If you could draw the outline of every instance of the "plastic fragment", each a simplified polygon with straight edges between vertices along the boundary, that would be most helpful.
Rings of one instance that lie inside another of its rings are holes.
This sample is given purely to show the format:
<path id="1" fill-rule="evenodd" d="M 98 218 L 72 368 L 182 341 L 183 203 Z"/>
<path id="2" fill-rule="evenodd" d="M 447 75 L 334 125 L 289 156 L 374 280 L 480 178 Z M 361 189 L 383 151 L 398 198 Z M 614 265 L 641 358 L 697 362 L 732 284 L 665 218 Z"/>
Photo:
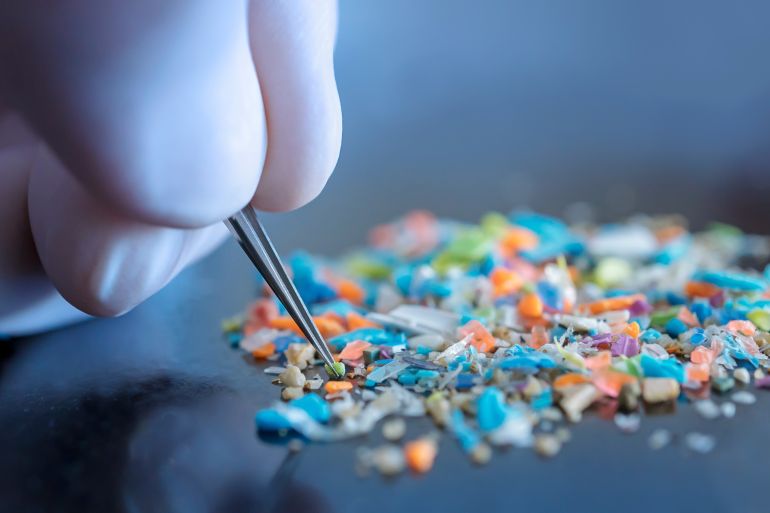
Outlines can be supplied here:
<path id="1" fill-rule="evenodd" d="M 663 402 L 675 399 L 679 396 L 680 390 L 679 383 L 673 379 L 669 378 L 645 378 L 642 383 L 642 395 L 645 401 L 649 403 L 656 403 Z"/>
<path id="2" fill-rule="evenodd" d="M 756 396 L 750 392 L 746 391 L 740 391 L 734 392 L 731 396 L 731 400 L 735 403 L 743 405 L 750 405 L 756 403 Z"/>
<path id="3" fill-rule="evenodd" d="M 402 418 L 398 417 L 383 423 L 382 430 L 383 437 L 387 440 L 393 442 L 400 440 L 406 434 L 406 423 Z"/>
<path id="4" fill-rule="evenodd" d="M 437 449 L 436 442 L 430 438 L 426 437 L 407 443 L 404 448 L 404 452 L 407 465 L 411 470 L 417 473 L 424 473 L 429 471 L 432 467 L 437 454 Z"/>
<path id="5" fill-rule="evenodd" d="M 534 446 L 535 450 L 540 456 L 548 458 L 554 457 L 561 450 L 562 442 L 556 435 L 548 434 L 538 434 L 534 440 Z"/>
<path id="6" fill-rule="evenodd" d="M 670 444 L 672 437 L 671 433 L 667 430 L 663 429 L 657 429 L 653 431 L 648 439 L 648 444 L 651 449 L 655 450 L 659 450 Z"/>
<path id="7" fill-rule="evenodd" d="M 304 387 L 306 380 L 306 378 L 299 368 L 295 366 L 290 364 L 286 368 L 278 377 L 282 384 L 287 387 Z"/>
<path id="8" fill-rule="evenodd" d="M 712 436 L 697 432 L 692 432 L 685 435 L 685 444 L 691 451 L 703 454 L 711 452 L 716 447 L 716 439 Z"/>

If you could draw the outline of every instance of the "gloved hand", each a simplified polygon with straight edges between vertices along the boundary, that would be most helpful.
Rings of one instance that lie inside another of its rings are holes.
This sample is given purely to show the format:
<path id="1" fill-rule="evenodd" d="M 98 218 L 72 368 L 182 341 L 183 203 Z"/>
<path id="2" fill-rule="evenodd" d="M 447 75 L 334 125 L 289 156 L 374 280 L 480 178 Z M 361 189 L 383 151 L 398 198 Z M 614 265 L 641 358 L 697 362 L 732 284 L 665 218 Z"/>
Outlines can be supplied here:
<path id="1" fill-rule="evenodd" d="M 227 236 L 222 220 L 250 202 L 262 211 L 294 210 L 314 198 L 324 186 L 338 159 L 341 133 L 341 113 L 333 70 L 333 50 L 337 17 L 335 0 L 70 0 L 61 3 L 38 0 L 5 0 L 0 8 L 0 221 L 0 335 L 19 334 L 50 328 L 85 315 L 63 301 L 88 314 L 107 316 L 124 313 L 160 289 L 187 265 L 208 253 Z"/>

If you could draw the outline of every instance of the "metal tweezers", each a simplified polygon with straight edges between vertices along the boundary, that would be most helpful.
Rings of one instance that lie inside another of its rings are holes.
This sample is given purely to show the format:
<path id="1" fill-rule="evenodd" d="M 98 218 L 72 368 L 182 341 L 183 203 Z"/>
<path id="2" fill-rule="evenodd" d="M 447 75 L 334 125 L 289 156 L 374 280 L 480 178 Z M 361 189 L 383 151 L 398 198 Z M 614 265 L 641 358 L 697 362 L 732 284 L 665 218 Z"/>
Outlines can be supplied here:
<path id="1" fill-rule="evenodd" d="M 291 316 L 307 339 L 316 350 L 335 376 L 339 378 L 333 364 L 335 363 L 331 353 L 292 281 L 288 276 L 274 247 L 257 216 L 256 211 L 249 205 L 224 221 L 243 250 L 255 266 Z"/>

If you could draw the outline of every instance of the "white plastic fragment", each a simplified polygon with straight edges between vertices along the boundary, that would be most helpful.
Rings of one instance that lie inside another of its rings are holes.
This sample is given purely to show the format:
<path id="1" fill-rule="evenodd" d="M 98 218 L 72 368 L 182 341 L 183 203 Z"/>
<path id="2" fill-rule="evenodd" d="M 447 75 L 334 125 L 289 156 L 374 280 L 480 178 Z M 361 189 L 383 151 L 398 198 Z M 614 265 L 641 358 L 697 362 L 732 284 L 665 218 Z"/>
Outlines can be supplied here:
<path id="1" fill-rule="evenodd" d="M 614 422 L 621 432 L 628 434 L 638 431 L 641 422 L 641 418 L 639 414 L 633 413 L 627 414 L 617 413 L 614 417 Z"/>
<path id="2" fill-rule="evenodd" d="M 656 450 L 661 449 L 666 446 L 671 442 L 672 438 L 670 431 L 663 429 L 657 429 L 652 432 L 648 440 L 648 444 L 651 449 Z"/>
<path id="3" fill-rule="evenodd" d="M 562 442 L 556 435 L 550 434 L 538 434 L 534 440 L 534 450 L 541 456 L 549 458 L 555 456 L 561 450 Z"/>
<path id="4" fill-rule="evenodd" d="M 382 433 L 384 438 L 389 441 L 394 442 L 400 440 L 406 434 L 406 423 L 402 418 L 398 417 L 385 421 L 382 426 Z"/>
<path id="5" fill-rule="evenodd" d="M 734 370 L 733 375 L 734 379 L 738 382 L 744 384 L 749 384 L 751 379 L 750 375 L 747 369 L 741 367 Z"/>
<path id="6" fill-rule="evenodd" d="M 405 467 L 405 460 L 403 451 L 397 445 L 385 445 L 374 450 L 372 454 L 372 463 L 383 476 L 393 476 L 402 472 Z"/>
<path id="7" fill-rule="evenodd" d="M 713 401 L 709 399 L 695 401 L 693 405 L 698 414 L 707 419 L 711 420 L 719 417 L 722 411 L 720 407 Z"/>
<path id="8" fill-rule="evenodd" d="M 302 387 L 305 385 L 306 379 L 304 375 L 297 366 L 289 364 L 286 368 L 278 377 L 282 384 L 288 387 Z"/>
<path id="9" fill-rule="evenodd" d="M 564 390 L 564 395 L 560 402 L 562 408 L 569 421 L 577 423 L 581 420 L 583 411 L 591 405 L 597 396 L 597 390 L 592 384 L 581 384 L 572 386 Z"/>
<path id="10" fill-rule="evenodd" d="M 736 413 L 736 405 L 731 402 L 726 402 L 721 404 L 721 409 L 722 415 L 726 418 L 733 418 Z"/>
<path id="11" fill-rule="evenodd" d="M 750 405 L 756 403 L 756 396 L 750 392 L 746 391 L 739 391 L 732 394 L 731 398 L 733 402 L 743 405 Z"/>
<path id="12" fill-rule="evenodd" d="M 716 445 L 716 440 L 713 436 L 697 432 L 690 432 L 685 437 L 685 444 L 687 448 L 695 452 L 703 454 L 711 452 Z"/>

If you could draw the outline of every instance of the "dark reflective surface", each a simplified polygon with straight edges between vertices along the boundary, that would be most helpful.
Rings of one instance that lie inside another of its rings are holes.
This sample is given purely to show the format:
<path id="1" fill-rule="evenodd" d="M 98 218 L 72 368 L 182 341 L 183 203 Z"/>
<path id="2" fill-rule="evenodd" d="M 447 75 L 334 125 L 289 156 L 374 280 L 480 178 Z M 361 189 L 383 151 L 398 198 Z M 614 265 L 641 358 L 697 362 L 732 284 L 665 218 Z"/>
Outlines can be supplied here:
<path id="1" fill-rule="evenodd" d="M 577 511 L 734 511 L 739 512 L 766 511 L 764 463 L 770 455 L 766 437 L 770 423 L 770 396 L 761 393 L 758 405 L 742 407 L 734 420 L 705 421 L 681 404 L 677 414 L 646 418 L 639 434 L 627 436 L 595 415 L 573 430 L 573 440 L 555 460 L 542 461 L 528 451 L 510 450 L 496 455 L 486 468 L 474 468 L 449 438 L 444 436 L 435 471 L 425 476 L 383 480 L 376 476 L 362 479 L 354 475 L 354 443 L 310 446 L 292 457 L 284 447 L 268 445 L 258 439 L 253 428 L 254 411 L 277 398 L 279 393 L 258 367 L 227 346 L 218 333 L 220 319 L 239 310 L 253 294 L 255 285 L 247 262 L 233 242 L 193 269 L 148 303 L 120 319 L 94 321 L 35 338 L 5 343 L 0 390 L 0 510 L 12 512 L 179 512 L 278 511 L 401 512 L 424 508 L 431 511 Z M 666 427 L 681 435 L 693 429 L 717 435 L 718 446 L 710 455 L 694 455 L 680 444 L 657 452 L 647 448 L 647 436 L 655 427 Z M 409 423 L 412 435 L 431 429 L 423 419 Z M 361 442 L 376 443 L 380 439 L 377 431 Z"/>

